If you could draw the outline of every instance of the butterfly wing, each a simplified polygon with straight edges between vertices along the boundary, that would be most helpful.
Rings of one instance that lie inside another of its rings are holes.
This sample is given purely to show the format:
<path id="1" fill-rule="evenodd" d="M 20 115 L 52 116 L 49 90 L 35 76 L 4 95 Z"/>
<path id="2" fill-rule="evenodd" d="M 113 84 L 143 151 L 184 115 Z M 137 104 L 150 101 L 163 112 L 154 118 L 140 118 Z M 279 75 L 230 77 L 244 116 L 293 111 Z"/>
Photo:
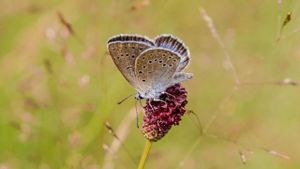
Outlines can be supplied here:
<path id="1" fill-rule="evenodd" d="M 154 46 L 153 42 L 147 38 L 139 35 L 119 35 L 113 37 L 108 40 L 108 50 L 113 60 L 113 61 L 119 70 L 128 82 L 132 85 L 136 87 L 137 87 L 135 73 L 135 61 L 138 56 L 144 51 L 149 48 Z"/>
<path id="2" fill-rule="evenodd" d="M 155 45 L 158 47 L 168 49 L 176 53 L 177 53 L 180 58 L 180 62 L 178 68 L 177 67 L 177 72 L 179 72 L 183 70 L 188 64 L 190 61 L 190 55 L 188 47 L 179 39 L 176 37 L 172 35 L 167 34 L 163 34 L 158 36 L 155 38 Z"/>
<path id="3" fill-rule="evenodd" d="M 170 85 L 174 74 L 175 73 L 179 63 L 180 62 L 180 58 L 176 53 L 166 49 L 160 48 L 152 48 L 146 50 L 140 54 L 136 60 L 135 67 L 135 72 L 137 79 L 138 84 L 144 91 L 154 90 L 152 89 L 159 90 L 163 90 Z"/>

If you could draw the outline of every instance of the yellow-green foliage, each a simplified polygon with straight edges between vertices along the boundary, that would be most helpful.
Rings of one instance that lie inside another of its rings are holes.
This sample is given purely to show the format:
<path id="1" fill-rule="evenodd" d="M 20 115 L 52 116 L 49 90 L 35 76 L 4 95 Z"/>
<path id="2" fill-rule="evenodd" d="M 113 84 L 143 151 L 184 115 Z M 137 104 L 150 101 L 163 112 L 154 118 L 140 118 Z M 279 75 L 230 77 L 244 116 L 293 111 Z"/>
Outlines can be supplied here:
<path id="1" fill-rule="evenodd" d="M 180 37 L 189 47 L 193 59 L 187 71 L 194 73 L 194 78 L 183 84 L 189 92 L 187 108 L 194 111 L 198 116 L 203 126 L 207 125 L 212 118 L 216 117 L 208 129 L 207 133 L 238 140 L 246 147 L 241 147 L 219 138 L 201 137 L 196 118 L 192 115 L 185 115 L 179 126 L 172 129 L 165 138 L 153 145 L 146 167 L 164 169 L 183 168 L 187 169 L 210 168 L 246 168 L 250 169 L 267 168 L 300 168 L 300 124 L 299 87 L 279 83 L 288 78 L 300 82 L 300 38 L 299 10 L 299 0 L 283 1 L 281 8 L 276 0 L 257 1 L 225 0 L 221 1 L 211 0 L 196 1 L 168 0 L 68 0 L 56 1 L 44 0 L 0 0 L 0 169 L 99 169 L 111 162 L 115 168 L 137 168 L 133 162 L 138 162 L 145 140 L 135 124 L 134 101 L 132 97 L 121 105 L 115 104 L 121 99 L 135 92 L 118 71 L 106 51 L 106 40 L 111 36 L 121 33 L 134 33 L 146 35 L 152 38 L 162 33 L 170 33 Z M 108 155 L 113 152 L 109 148 L 112 142 L 118 143 L 103 125 L 107 120 L 115 130 L 122 129 L 121 124 L 126 124 L 119 135 L 126 134 L 123 146 L 116 151 L 112 161 L 108 161 Z M 200 8 L 204 8 L 213 20 L 225 48 L 220 47 L 200 13 Z M 233 73 L 224 63 L 225 51 L 229 54 L 241 84 L 237 90 Z M 272 152 L 268 153 L 257 146 L 273 149 L 291 156 L 291 160 L 285 160 Z M 251 148 L 255 154 L 247 153 L 247 166 L 243 166 L 238 151 Z M 66 20 L 71 24 L 75 34 L 71 35 L 58 17 L 58 13 L 62 14 Z M 278 39 L 281 25 L 288 12 L 292 12 L 292 20 L 282 29 L 280 41 Z"/>

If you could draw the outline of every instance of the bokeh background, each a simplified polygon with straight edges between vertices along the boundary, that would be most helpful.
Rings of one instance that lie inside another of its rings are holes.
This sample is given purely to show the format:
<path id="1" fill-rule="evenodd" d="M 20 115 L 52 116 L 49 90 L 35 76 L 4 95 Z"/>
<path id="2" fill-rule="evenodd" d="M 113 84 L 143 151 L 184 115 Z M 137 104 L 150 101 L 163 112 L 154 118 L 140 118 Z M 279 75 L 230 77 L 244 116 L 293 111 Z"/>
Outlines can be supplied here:
<path id="1" fill-rule="evenodd" d="M 244 168 L 255 169 L 259 168 L 294 169 L 300 168 L 300 108 L 299 103 L 300 91 L 295 82 L 300 81 L 299 12 L 300 4 L 298 0 L 281 1 L 273 0 L 258 1 L 254 0 L 241 1 L 237 0 L 193 0 L 189 1 L 173 0 L 160 1 L 156 0 L 43 0 L 0 0 L 0 169 L 60 169 L 84 169 L 135 168 L 143 148 L 145 140 L 135 124 L 134 98 L 131 98 L 119 106 L 115 103 L 135 92 L 117 70 L 106 50 L 106 42 L 109 37 L 121 33 L 136 33 L 146 35 L 152 38 L 163 33 L 170 33 L 179 37 L 189 46 L 192 57 L 192 62 L 186 71 L 194 73 L 194 78 L 184 83 L 189 93 L 187 109 L 193 110 L 196 115 L 191 114 L 184 116 L 179 126 L 174 127 L 164 138 L 153 145 L 146 168 L 172 169 L 177 168 L 191 169 Z M 220 45 L 199 10 L 203 8 L 212 19 L 224 47 Z M 236 79 L 226 60 L 226 51 L 230 57 L 241 86 L 235 83 Z M 120 140 L 111 135 L 103 123 L 109 122 Z M 292 13 L 290 22 L 281 28 L 288 11 Z M 200 135 L 200 125 L 197 116 L 206 132 L 205 136 Z M 280 41 L 278 39 L 280 30 L 282 28 Z"/>

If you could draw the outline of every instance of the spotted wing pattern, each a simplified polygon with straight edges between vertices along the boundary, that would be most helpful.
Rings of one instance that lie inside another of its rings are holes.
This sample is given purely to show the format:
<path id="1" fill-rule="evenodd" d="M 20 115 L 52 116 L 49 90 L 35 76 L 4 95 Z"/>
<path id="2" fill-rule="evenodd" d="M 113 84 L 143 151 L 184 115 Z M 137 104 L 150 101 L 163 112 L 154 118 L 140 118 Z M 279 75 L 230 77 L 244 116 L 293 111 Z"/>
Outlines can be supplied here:
<path id="1" fill-rule="evenodd" d="M 108 50 L 113 60 L 113 61 L 119 70 L 128 82 L 134 86 L 137 87 L 135 74 L 135 61 L 138 56 L 144 51 L 149 48 L 153 46 L 154 44 L 152 41 L 145 37 L 136 35 L 120 35 L 118 36 L 112 37 L 112 38 L 108 40 Z"/>
<path id="2" fill-rule="evenodd" d="M 183 70 L 188 64 L 190 60 L 190 58 L 189 49 L 184 44 L 182 41 L 172 35 L 166 34 L 162 34 L 164 35 L 157 36 L 155 39 L 155 45 L 158 47 L 165 48 L 177 53 L 180 58 L 180 62 L 178 68 L 177 67 L 177 72 L 179 72 Z"/>
<path id="3" fill-rule="evenodd" d="M 172 79 L 180 60 L 180 57 L 175 53 L 169 50 L 161 48 L 152 48 L 147 50 L 140 54 L 137 59 L 135 65 L 135 72 L 139 86 L 145 91 L 160 88 L 162 89 L 171 83 Z"/>

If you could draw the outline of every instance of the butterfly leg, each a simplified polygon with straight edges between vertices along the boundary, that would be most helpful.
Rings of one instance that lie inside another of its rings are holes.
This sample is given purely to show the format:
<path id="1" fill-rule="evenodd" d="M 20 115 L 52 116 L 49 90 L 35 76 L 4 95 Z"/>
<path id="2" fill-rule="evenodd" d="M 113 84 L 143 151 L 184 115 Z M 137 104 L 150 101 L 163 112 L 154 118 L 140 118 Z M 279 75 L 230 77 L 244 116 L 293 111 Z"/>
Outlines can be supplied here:
<path id="1" fill-rule="evenodd" d="M 154 108 L 151 103 L 152 100 L 148 99 L 148 102 L 152 110 L 152 112 L 155 112 Z M 153 100 L 154 100 L 154 99 L 153 98 Z"/>
<path id="2" fill-rule="evenodd" d="M 174 98 L 175 98 L 175 96 L 167 92 L 161 92 L 161 94 L 165 94 Z"/>
<path id="3" fill-rule="evenodd" d="M 167 105 L 167 102 L 158 98 L 154 98 L 153 100 L 155 101 L 159 101 L 165 103 L 163 104 Z"/>
<path id="4" fill-rule="evenodd" d="M 139 116 L 138 112 L 137 103 L 137 99 L 135 102 L 136 118 L 136 125 L 138 129 L 139 127 L 139 117 L 138 114 Z"/>
<path id="5" fill-rule="evenodd" d="M 154 97 L 151 101 L 149 100 L 148 102 L 153 112 L 155 111 L 155 110 L 152 104 L 151 103 L 152 100 L 155 101 L 163 102 L 166 106 L 167 104 L 167 102 L 163 100 L 155 98 Z"/>

